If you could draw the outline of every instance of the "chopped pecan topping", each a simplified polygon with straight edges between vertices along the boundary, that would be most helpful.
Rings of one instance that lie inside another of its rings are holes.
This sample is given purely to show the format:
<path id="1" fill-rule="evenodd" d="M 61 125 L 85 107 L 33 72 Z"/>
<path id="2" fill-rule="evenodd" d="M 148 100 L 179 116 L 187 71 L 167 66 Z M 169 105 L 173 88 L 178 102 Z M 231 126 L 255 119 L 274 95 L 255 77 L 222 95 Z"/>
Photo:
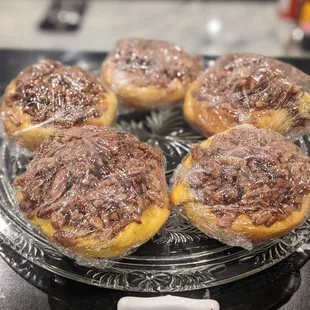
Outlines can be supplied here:
<path id="1" fill-rule="evenodd" d="M 209 148 L 201 148 L 198 144 L 191 149 L 191 155 L 194 161 L 193 165 L 185 173 L 185 181 L 195 194 L 199 202 L 208 206 L 215 215 L 219 218 L 218 225 L 224 227 L 229 227 L 238 215 L 247 214 L 255 225 L 264 225 L 268 227 L 275 223 L 287 217 L 294 211 L 299 211 L 306 195 L 310 193 L 310 158 L 303 155 L 298 147 L 284 139 L 282 135 L 268 130 L 258 129 L 250 125 L 243 125 L 231 130 L 230 134 L 222 134 L 215 136 Z"/>
<path id="2" fill-rule="evenodd" d="M 90 235 L 101 240 L 110 239 L 120 232 L 125 226 L 132 222 L 141 223 L 140 217 L 143 212 L 152 205 L 163 207 L 167 199 L 164 171 L 165 161 L 164 156 L 156 148 L 143 144 L 132 134 L 105 128 L 85 127 L 61 130 L 47 139 L 37 150 L 25 173 L 16 179 L 15 185 L 20 186 L 23 196 L 20 206 L 21 210 L 31 217 L 36 213 L 39 218 L 50 219 L 54 228 L 58 230 L 68 226 L 73 229 L 70 233 L 75 237 Z M 57 241 L 66 246 L 71 238 L 68 234 L 57 232 L 54 236 Z"/>
<path id="3" fill-rule="evenodd" d="M 178 46 L 164 41 L 156 40 L 130 39 L 124 39 L 117 42 L 115 50 L 109 55 L 103 66 L 115 65 L 113 74 L 118 75 L 118 79 L 128 79 L 128 81 L 140 86 L 156 85 L 163 86 L 175 79 L 188 83 L 194 80 L 203 69 L 201 57 L 196 55 L 193 56 L 187 53 Z M 117 72 L 125 72 L 126 75 Z"/>
<path id="4" fill-rule="evenodd" d="M 103 87 L 95 76 L 76 66 L 64 66 L 59 62 L 51 60 L 42 60 L 36 64 L 28 67 L 18 75 L 14 81 L 15 85 L 15 89 L 14 93 L 5 93 L 4 99 L 9 107 L 17 106 L 25 113 L 30 115 L 32 124 L 37 124 L 46 121 L 59 127 L 69 127 L 74 124 L 83 124 L 88 117 L 100 117 L 106 110 L 105 105 L 98 105 L 98 99 L 105 96 L 107 89 Z M 21 124 L 21 120 L 16 123 L 13 118 L 15 116 L 9 115 L 17 126 Z"/>
<path id="5" fill-rule="evenodd" d="M 298 101 L 303 95 L 305 91 L 309 91 L 310 80 L 309 76 L 290 65 L 268 57 L 252 54 L 231 54 L 220 57 L 214 65 L 199 76 L 198 81 L 199 87 L 193 90 L 192 94 L 197 100 L 198 106 L 202 111 L 207 108 L 216 110 L 219 109 L 226 111 L 235 120 L 235 124 L 240 124 L 244 123 L 248 120 L 250 111 L 256 111 L 272 109 L 281 109 L 285 108 L 294 118 L 294 126 L 301 125 L 306 121 L 299 115 L 298 108 Z"/>

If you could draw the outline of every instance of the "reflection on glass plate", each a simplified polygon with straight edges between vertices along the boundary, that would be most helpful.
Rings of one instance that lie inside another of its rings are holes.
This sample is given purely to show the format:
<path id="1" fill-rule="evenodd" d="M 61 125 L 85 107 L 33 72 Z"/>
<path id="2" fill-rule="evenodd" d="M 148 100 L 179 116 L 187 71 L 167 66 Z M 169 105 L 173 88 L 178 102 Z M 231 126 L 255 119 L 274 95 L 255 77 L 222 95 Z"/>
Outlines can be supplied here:
<path id="1" fill-rule="evenodd" d="M 136 291 L 157 292 L 169 292 L 190 290 L 208 287 L 236 280 L 264 269 L 282 260 L 310 240 L 310 220 L 306 221 L 301 227 L 279 240 L 272 241 L 249 252 L 243 249 L 226 246 L 212 239 L 206 237 L 185 220 L 177 215 L 172 215 L 165 227 L 150 241 L 141 247 L 133 254 L 117 262 L 111 267 L 104 269 L 82 267 L 72 260 L 63 256 L 55 249 L 27 223 L 20 215 L 17 209 L 12 182 L 16 176 L 21 173 L 28 159 L 17 153 L 11 153 L 7 145 L 3 142 L 0 163 L 0 237 L 12 248 L 26 259 L 38 265 L 59 275 L 90 284 L 113 289 Z M 118 127 L 133 132 L 142 140 L 159 148 L 166 155 L 168 168 L 167 179 L 171 177 L 172 172 L 184 156 L 188 152 L 190 144 L 201 141 L 202 137 L 196 133 L 184 122 L 181 109 L 177 108 L 148 112 L 133 112 L 119 116 Z M 305 137 L 298 142 L 305 151 L 309 144 L 308 138 Z"/>

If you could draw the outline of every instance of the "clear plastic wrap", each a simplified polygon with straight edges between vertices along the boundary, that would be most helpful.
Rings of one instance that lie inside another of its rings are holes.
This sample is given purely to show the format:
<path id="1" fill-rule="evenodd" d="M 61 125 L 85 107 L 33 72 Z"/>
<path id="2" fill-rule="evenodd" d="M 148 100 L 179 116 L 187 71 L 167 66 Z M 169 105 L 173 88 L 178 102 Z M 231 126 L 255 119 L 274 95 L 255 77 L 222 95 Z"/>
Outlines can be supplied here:
<path id="1" fill-rule="evenodd" d="M 25 172 L 18 176 L 15 182 L 20 209 L 28 220 L 35 226 L 63 253 L 77 260 L 79 264 L 97 266 L 101 268 L 119 258 L 129 253 L 155 235 L 160 228 L 164 225 L 170 213 L 165 177 L 165 159 L 161 152 L 155 148 L 141 143 L 136 137 L 129 133 L 118 131 L 113 128 L 83 127 L 60 130 L 47 138 L 35 152 L 33 160 L 28 164 Z"/>
<path id="2" fill-rule="evenodd" d="M 84 125 L 92 125 L 102 127 L 111 125 L 115 119 L 117 108 L 117 101 L 115 95 L 106 87 L 102 85 L 97 77 L 76 66 L 64 66 L 59 62 L 51 60 L 42 60 L 37 63 L 26 68 L 8 85 L 2 99 L 2 114 L 5 131 L 9 138 L 14 141 L 32 151 L 38 147 L 43 141 L 47 137 L 58 129 Z"/>
<path id="3" fill-rule="evenodd" d="M 310 130 L 310 77 L 291 65 L 268 57 L 252 54 L 228 54 L 219 58 L 214 65 L 201 74 L 192 84 L 187 92 L 183 109 L 185 118 L 191 125 L 206 136 L 212 135 L 241 124 L 251 124 L 257 127 L 270 129 L 292 137 L 300 136 Z"/>
<path id="4" fill-rule="evenodd" d="M 193 146 L 188 156 L 184 158 L 181 164 L 174 174 L 171 201 L 189 221 L 208 236 L 217 239 L 226 244 L 251 249 L 256 245 L 281 237 L 301 224 L 307 218 L 310 201 L 310 158 L 304 155 L 299 147 L 285 139 L 282 135 L 271 130 L 259 129 L 251 125 L 240 125 L 212 137 L 198 145 Z"/>
<path id="5" fill-rule="evenodd" d="M 101 72 L 101 78 L 102 82 L 107 84 L 115 93 L 121 103 L 132 108 L 149 109 L 177 103 L 184 99 L 185 93 L 189 85 L 198 75 L 203 69 L 203 60 L 201 56 L 189 54 L 176 45 L 164 41 L 156 40 L 132 39 L 119 40 L 115 48 L 105 60 L 102 65 Z"/>

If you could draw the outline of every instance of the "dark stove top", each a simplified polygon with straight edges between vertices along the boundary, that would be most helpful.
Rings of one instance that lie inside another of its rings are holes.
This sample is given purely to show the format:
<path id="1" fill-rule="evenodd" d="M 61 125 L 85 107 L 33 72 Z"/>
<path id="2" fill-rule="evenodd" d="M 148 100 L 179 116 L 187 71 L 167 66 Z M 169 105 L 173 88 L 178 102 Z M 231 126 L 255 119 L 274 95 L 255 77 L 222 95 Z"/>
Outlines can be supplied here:
<path id="1" fill-rule="evenodd" d="M 5 261 L 0 259 L 0 309 L 17 310 L 61 310 L 65 309 L 84 310 L 116 310 L 118 300 L 124 296 L 154 296 L 154 294 L 141 294 L 109 290 L 86 285 L 62 278 L 32 264 L 2 244 L 1 254 Z M 301 268 L 310 253 L 297 253 L 273 267 L 258 274 L 236 282 L 204 290 L 200 290 L 177 294 L 185 297 L 196 298 L 211 298 L 217 300 L 221 306 L 221 310 L 253 310 L 272 309 L 291 310 L 295 309 L 302 310 L 309 310 L 310 298 L 309 292 L 310 276 L 310 261 Z M 12 270 L 4 261 L 8 263 L 17 273 Z"/>

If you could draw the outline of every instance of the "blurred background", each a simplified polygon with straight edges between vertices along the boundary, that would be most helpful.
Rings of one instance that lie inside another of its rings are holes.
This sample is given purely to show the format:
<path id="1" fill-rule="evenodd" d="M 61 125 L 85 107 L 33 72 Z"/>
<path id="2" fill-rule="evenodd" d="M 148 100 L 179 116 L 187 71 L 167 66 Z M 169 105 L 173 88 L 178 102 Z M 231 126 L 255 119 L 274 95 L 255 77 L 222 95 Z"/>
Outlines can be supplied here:
<path id="1" fill-rule="evenodd" d="M 275 56 L 310 56 L 310 1 L 300 0 L 257 1 L 251 0 L 245 1 L 222 0 L 206 1 L 150 0 L 145 1 L 117 0 L 0 0 L 0 48 L 49 49 L 95 51 L 105 51 L 110 50 L 118 39 L 126 37 L 136 37 L 161 39 L 174 42 L 193 52 L 210 55 L 220 54 L 226 52 L 252 52 Z"/>

